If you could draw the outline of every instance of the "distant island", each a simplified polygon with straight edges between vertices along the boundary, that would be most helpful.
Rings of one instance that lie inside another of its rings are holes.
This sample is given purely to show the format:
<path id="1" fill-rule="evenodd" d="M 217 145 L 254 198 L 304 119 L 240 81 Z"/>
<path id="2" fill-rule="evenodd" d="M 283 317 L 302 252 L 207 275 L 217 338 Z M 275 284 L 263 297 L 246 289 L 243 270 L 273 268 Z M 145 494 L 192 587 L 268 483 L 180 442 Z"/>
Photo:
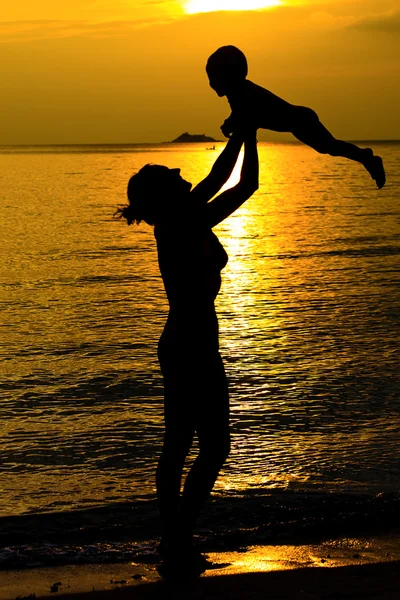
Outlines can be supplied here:
<path id="1" fill-rule="evenodd" d="M 183 132 L 180 136 L 173 140 L 168 143 L 195 143 L 199 142 L 203 143 L 210 142 L 214 143 L 220 141 L 213 138 L 209 136 L 202 134 L 191 134 L 187 132 Z"/>

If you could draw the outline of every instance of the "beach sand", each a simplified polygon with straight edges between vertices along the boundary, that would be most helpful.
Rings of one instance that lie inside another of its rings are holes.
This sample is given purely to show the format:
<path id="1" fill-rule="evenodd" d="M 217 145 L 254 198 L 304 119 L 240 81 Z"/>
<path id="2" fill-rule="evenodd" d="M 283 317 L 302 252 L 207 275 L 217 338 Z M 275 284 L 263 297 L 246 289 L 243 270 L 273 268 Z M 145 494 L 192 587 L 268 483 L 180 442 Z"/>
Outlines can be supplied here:
<path id="1" fill-rule="evenodd" d="M 316 544 L 292 545 L 254 546 L 239 552 L 209 552 L 208 557 L 216 566 L 194 581 L 188 582 L 165 583 L 158 575 L 155 564 L 143 562 L 113 564 L 73 565 L 57 567 L 4 571 L 0 572 L 0 600 L 11 600 L 28 597 L 79 600 L 114 600 L 170 598 L 195 599 L 236 599 L 257 600 L 262 598 L 315 600 L 320 599 L 330 600 L 355 598 L 360 599 L 398 600 L 400 596 L 400 533 L 362 538 L 340 538 Z"/>

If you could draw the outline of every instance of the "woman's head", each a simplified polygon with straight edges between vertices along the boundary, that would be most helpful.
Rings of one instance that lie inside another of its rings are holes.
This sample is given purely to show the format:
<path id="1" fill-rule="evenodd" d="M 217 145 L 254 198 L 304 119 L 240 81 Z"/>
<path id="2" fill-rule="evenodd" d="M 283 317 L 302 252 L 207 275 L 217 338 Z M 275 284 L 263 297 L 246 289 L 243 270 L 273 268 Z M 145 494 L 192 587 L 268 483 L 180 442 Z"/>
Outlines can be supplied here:
<path id="1" fill-rule="evenodd" d="M 180 174 L 180 169 L 171 169 L 165 166 L 147 164 L 129 179 L 127 191 L 129 205 L 120 208 L 116 213 L 127 220 L 128 226 L 134 222 L 139 223 L 143 220 L 150 225 L 164 221 L 175 216 L 184 198 L 190 191 L 192 184 L 183 179 Z"/>

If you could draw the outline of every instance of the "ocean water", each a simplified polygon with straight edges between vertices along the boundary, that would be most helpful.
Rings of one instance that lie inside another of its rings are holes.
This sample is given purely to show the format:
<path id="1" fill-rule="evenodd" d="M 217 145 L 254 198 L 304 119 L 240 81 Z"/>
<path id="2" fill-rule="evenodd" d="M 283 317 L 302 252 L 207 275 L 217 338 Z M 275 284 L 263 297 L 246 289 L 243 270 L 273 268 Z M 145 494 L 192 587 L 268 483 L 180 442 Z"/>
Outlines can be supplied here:
<path id="1" fill-rule="evenodd" d="M 259 143 L 260 188 L 240 210 L 215 229 L 229 256 L 217 305 L 220 324 L 220 343 L 230 384 L 232 453 L 215 486 L 214 498 L 220 502 L 272 498 L 322 498 L 374 497 L 398 493 L 400 481 L 400 352 L 400 143 L 370 143 L 374 151 L 384 158 L 388 184 L 380 191 L 361 166 L 346 160 L 323 156 L 303 145 Z M 148 162 L 181 168 L 184 177 L 196 184 L 208 173 L 224 144 L 210 152 L 201 143 L 192 145 L 0 147 L 0 300 L 1 312 L 0 419 L 0 513 L 4 519 L 73 514 L 115 514 L 120 506 L 154 506 L 155 490 L 154 472 L 162 441 L 162 380 L 157 361 L 156 346 L 167 315 L 167 303 L 159 274 L 152 229 L 144 224 L 130 227 L 112 217 L 117 206 L 125 203 L 126 182 L 133 172 Z"/>

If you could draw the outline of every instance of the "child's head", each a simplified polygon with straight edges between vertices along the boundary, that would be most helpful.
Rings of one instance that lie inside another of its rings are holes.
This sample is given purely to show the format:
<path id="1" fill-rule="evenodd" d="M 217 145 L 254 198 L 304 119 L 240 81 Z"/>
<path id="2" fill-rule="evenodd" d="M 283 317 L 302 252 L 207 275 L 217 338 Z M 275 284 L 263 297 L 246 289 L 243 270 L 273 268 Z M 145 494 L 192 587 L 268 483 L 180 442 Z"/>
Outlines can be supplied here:
<path id="1" fill-rule="evenodd" d="M 242 83 L 246 78 L 248 70 L 247 61 L 245 56 L 241 50 L 234 46 L 229 45 L 221 47 L 214 52 L 209 58 L 206 65 L 206 71 L 209 78 L 210 85 L 216 92 L 219 96 L 223 96 L 238 84 Z"/>

